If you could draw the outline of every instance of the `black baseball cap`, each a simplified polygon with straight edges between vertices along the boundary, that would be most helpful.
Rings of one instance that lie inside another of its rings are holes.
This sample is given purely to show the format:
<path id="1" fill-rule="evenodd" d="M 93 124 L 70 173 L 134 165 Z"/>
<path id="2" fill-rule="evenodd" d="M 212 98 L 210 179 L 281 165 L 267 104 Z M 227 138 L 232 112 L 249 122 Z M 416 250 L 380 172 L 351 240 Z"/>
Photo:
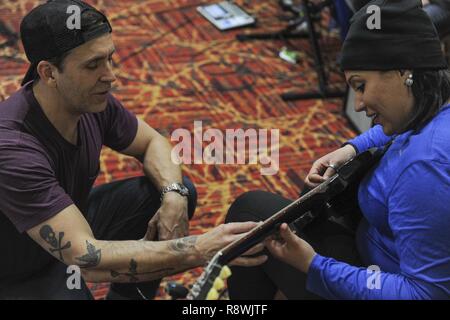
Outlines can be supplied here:
<path id="1" fill-rule="evenodd" d="M 26 55 L 31 64 L 22 82 L 22 86 L 26 83 L 37 78 L 37 66 L 40 61 L 55 58 L 93 39 L 108 33 L 112 33 L 112 28 L 106 16 L 96 9 L 88 4 L 78 0 L 50 0 L 45 3 L 31 10 L 23 19 L 20 26 L 20 32 L 23 45 Z M 80 13 L 80 20 L 81 24 L 80 28 L 73 27 L 69 22 L 74 12 Z M 80 11 L 71 11 L 75 8 L 70 6 L 77 6 Z M 86 20 L 89 16 L 94 19 Z"/>

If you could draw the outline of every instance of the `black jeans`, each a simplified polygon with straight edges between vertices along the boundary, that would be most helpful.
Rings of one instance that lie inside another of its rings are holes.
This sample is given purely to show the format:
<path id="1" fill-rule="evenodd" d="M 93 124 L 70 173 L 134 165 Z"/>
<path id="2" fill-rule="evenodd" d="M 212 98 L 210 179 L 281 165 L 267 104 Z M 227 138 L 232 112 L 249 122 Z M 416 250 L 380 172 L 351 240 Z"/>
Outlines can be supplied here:
<path id="1" fill-rule="evenodd" d="M 160 192 L 150 181 L 147 177 L 137 177 L 102 185 L 93 189 L 89 195 L 88 208 L 85 216 L 91 227 L 96 239 L 103 240 L 139 240 L 146 234 L 148 222 L 160 207 Z M 56 299 L 60 300 L 73 299 L 89 299 L 93 298 L 85 283 L 81 281 L 81 289 L 68 289 L 66 281 L 71 274 L 67 274 L 67 266 L 52 257 L 46 251 L 35 247 L 28 263 L 30 265 L 36 264 L 40 267 L 34 268 L 32 273 L 24 278 L 16 280 L 9 284 L 0 286 L 0 299 Z M 150 282 L 122 284 L 115 283 L 111 285 L 111 290 L 121 296 L 131 299 L 144 299 L 137 289 L 147 298 L 153 298 L 160 284 L 160 279 Z M 184 178 L 183 182 L 189 190 L 190 194 L 188 201 L 188 210 L 189 220 L 193 215 L 196 207 L 197 195 L 195 187 L 189 179 Z M 40 250 L 36 255 L 36 250 Z"/>
<path id="2" fill-rule="evenodd" d="M 322 299 L 306 290 L 306 275 L 287 264 L 276 259 L 267 252 L 269 258 L 264 264 L 254 267 L 231 267 L 232 275 L 228 280 L 229 295 L 231 300 L 250 299 L 272 300 L 279 289 L 288 299 Z M 317 253 L 354 265 L 362 265 L 357 251 L 353 233 L 339 224 L 326 219 L 319 219 L 301 230 L 297 230 L 300 237 L 311 244 Z M 251 221 L 261 221 L 268 218 L 287 205 L 292 202 L 276 194 L 262 191 L 253 191 L 244 194 L 237 198 L 228 211 L 226 222 Z"/>

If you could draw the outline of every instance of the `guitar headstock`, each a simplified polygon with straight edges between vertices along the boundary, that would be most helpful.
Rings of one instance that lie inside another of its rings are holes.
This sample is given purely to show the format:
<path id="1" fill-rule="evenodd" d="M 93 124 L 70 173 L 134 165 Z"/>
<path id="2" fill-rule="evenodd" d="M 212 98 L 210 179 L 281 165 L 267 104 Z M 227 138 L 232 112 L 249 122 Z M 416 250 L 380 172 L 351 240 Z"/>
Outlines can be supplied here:
<path id="1" fill-rule="evenodd" d="M 205 268 L 202 274 L 192 287 L 187 297 L 190 300 L 218 300 L 226 287 L 225 284 L 226 279 L 231 276 L 231 271 L 228 266 L 220 264 L 220 258 L 222 254 L 221 252 L 218 252 Z"/>
<path id="2" fill-rule="evenodd" d="M 223 266 L 219 274 L 214 280 L 212 286 L 209 290 L 206 296 L 206 300 L 219 300 L 220 297 L 226 288 L 225 282 L 231 275 L 231 271 L 229 267 L 227 266 Z"/>

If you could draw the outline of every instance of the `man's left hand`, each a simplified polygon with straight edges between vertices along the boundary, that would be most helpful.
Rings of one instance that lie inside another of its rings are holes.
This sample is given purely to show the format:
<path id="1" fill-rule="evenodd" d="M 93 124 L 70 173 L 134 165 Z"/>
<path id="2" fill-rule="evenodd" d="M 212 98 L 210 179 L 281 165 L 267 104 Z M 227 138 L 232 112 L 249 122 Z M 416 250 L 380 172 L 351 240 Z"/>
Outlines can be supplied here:
<path id="1" fill-rule="evenodd" d="M 189 235 L 188 212 L 187 197 L 182 196 L 174 192 L 169 192 L 164 195 L 161 206 L 154 216 L 149 222 L 148 227 L 149 229 L 147 233 L 146 240 L 152 241 L 157 240 L 169 240 L 184 237 Z"/>

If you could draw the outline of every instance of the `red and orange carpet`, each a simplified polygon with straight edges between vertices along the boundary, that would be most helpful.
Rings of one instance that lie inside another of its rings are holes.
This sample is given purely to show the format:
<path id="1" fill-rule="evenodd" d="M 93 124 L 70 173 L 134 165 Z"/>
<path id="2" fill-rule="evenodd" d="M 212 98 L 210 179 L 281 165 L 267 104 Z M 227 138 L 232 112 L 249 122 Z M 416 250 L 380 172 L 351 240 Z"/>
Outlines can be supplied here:
<path id="1" fill-rule="evenodd" d="M 289 198 L 295 198 L 303 187 L 303 180 L 314 159 L 334 149 L 355 134 L 342 113 L 342 100 L 313 100 L 284 102 L 279 94 L 294 90 L 305 92 L 317 90 L 317 79 L 308 39 L 291 41 L 273 40 L 238 42 L 235 38 L 236 33 L 270 32 L 282 29 L 285 25 L 280 18 L 283 13 L 275 0 L 235 1 L 258 19 L 257 27 L 225 32 L 220 32 L 197 13 L 196 7 L 210 1 L 181 0 L 90 0 L 89 2 L 105 13 L 111 21 L 117 54 L 114 59 L 118 81 L 115 94 L 125 106 L 168 138 L 175 129 L 184 128 L 193 131 L 194 121 L 203 120 L 203 129 L 216 128 L 223 132 L 227 129 L 280 129 L 280 171 L 275 175 L 260 175 L 261 165 L 210 165 L 200 164 L 184 166 L 184 171 L 195 183 L 199 194 L 197 211 L 191 225 L 191 234 L 203 233 L 222 222 L 229 206 L 238 195 L 249 190 L 260 189 L 278 193 Z M 17 89 L 28 66 L 18 35 L 20 21 L 27 12 L 42 1 L 34 0 L 1 1 L 0 8 L 0 100 L 4 100 Z M 101 174 L 96 183 L 100 184 L 141 174 L 141 165 L 136 161 L 105 148 L 101 157 Z M 343 76 L 337 71 L 336 59 L 339 49 L 338 32 L 328 30 L 328 14 L 324 13 L 321 43 L 332 87 L 345 88 Z M 279 50 L 286 45 L 299 51 L 300 57 L 298 64 L 289 64 L 278 57 Z M 185 285 L 191 285 L 200 274 L 201 268 L 166 279 L 162 284 L 162 289 L 168 280 L 175 280 Z M 96 299 L 103 299 L 108 288 L 107 284 L 91 284 Z M 158 298 L 169 298 L 161 289 Z"/>

